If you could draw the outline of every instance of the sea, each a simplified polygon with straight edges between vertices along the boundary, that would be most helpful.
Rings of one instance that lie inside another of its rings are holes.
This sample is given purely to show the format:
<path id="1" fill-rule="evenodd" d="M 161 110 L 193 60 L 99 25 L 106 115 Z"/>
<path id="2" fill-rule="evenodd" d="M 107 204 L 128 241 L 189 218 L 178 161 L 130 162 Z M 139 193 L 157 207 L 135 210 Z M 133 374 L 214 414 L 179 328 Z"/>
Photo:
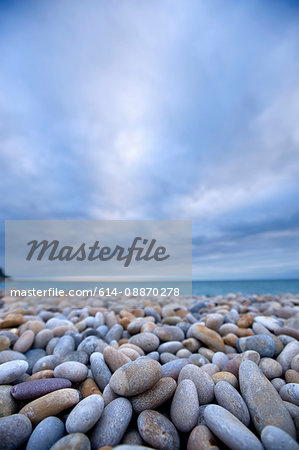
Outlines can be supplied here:
<path id="1" fill-rule="evenodd" d="M 299 280 L 255 280 L 211 281 L 192 281 L 192 295 L 197 296 L 205 295 L 207 296 L 226 295 L 230 293 L 239 293 L 245 295 L 258 294 L 256 295 L 269 294 L 276 295 L 282 293 L 299 294 Z M 5 288 L 4 282 L 0 282 L 0 290 Z"/>

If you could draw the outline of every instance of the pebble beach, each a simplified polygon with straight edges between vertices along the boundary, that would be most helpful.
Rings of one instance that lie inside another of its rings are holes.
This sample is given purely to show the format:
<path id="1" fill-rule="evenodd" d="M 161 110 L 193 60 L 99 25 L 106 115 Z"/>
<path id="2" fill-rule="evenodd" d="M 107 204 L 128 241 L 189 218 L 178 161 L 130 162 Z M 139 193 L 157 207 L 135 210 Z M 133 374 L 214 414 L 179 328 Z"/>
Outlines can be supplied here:
<path id="1" fill-rule="evenodd" d="M 170 298 L 166 300 L 129 298 L 76 298 L 60 297 L 35 301 L 5 297 L 1 299 L 0 316 L 0 449 L 53 450 L 109 450 L 113 448 L 121 450 L 156 449 L 167 450 L 204 450 L 211 449 L 254 450 L 299 449 L 297 437 L 299 427 L 299 295 L 290 294 L 270 295 L 252 295 L 230 294 L 225 296 L 182 298 Z"/>

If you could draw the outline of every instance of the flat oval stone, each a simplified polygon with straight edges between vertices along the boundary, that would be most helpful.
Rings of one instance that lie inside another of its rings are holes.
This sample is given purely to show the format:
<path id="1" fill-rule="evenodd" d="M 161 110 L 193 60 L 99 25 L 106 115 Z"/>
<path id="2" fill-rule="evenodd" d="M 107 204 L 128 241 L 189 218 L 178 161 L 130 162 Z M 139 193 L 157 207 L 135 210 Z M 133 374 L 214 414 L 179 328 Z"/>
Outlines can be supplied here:
<path id="1" fill-rule="evenodd" d="M 32 370 L 32 374 L 44 370 L 54 370 L 56 366 L 60 363 L 60 359 L 57 356 L 53 355 L 48 355 L 39 359 L 34 365 Z"/>
<path id="2" fill-rule="evenodd" d="M 73 361 L 69 361 L 58 365 L 54 370 L 54 377 L 59 378 L 65 378 L 71 381 L 72 382 L 80 382 L 86 379 L 88 374 L 88 368 L 84 365 L 81 363 Z"/>
<path id="3" fill-rule="evenodd" d="M 222 369 L 229 360 L 228 356 L 225 353 L 221 352 L 215 352 L 212 358 L 212 363 L 218 366 L 221 371 Z"/>
<path id="4" fill-rule="evenodd" d="M 0 417 L 10 416 L 11 415 L 17 412 L 18 408 L 18 406 L 16 402 L 11 395 L 11 390 L 12 386 L 8 385 L 1 385 L 0 388 Z"/>
<path id="5" fill-rule="evenodd" d="M 46 353 L 44 349 L 39 349 L 35 348 L 28 350 L 25 354 L 26 358 L 29 365 L 27 372 L 32 374 L 32 370 L 37 361 L 46 356 Z"/>
<path id="6" fill-rule="evenodd" d="M 236 346 L 239 351 L 243 352 L 247 350 L 253 350 L 260 354 L 261 357 L 267 357 L 271 358 L 275 352 L 275 342 L 270 336 L 266 335 L 256 335 L 252 336 L 239 338 L 237 342 L 236 341 Z"/>
<path id="7" fill-rule="evenodd" d="M 71 388 L 71 383 L 69 380 L 61 378 L 46 378 L 44 379 L 23 382 L 12 387 L 11 391 L 11 395 L 17 400 L 32 400 L 38 397 L 40 397 L 54 391 L 65 388 Z"/>
<path id="8" fill-rule="evenodd" d="M 277 360 L 281 365 L 283 369 L 284 372 L 290 368 L 292 360 L 297 353 L 299 353 L 299 342 L 297 341 L 293 341 L 288 343 L 278 356 Z"/>
<path id="9" fill-rule="evenodd" d="M 27 416 L 31 420 L 32 424 L 36 425 L 44 419 L 50 416 L 54 416 L 58 414 L 62 411 L 77 404 L 79 401 L 79 393 L 77 390 L 68 388 L 55 391 L 45 395 L 29 403 L 22 408 L 19 413 Z"/>
<path id="10" fill-rule="evenodd" d="M 35 335 L 33 331 L 31 330 L 27 330 L 20 336 L 16 342 L 13 347 L 13 350 L 16 351 L 23 353 L 30 349 L 34 341 L 35 337 Z"/>
<path id="11" fill-rule="evenodd" d="M 89 396 L 94 394 L 101 395 L 101 392 L 98 387 L 94 380 L 91 378 L 87 378 L 79 385 L 79 389 L 81 394 L 83 398 L 85 398 Z"/>
<path id="12" fill-rule="evenodd" d="M 180 439 L 177 431 L 175 427 L 172 422 L 163 415 L 156 411 L 150 410 L 144 410 L 139 416 L 137 422 L 139 432 L 144 441 L 151 446 L 155 448 L 167 450 L 166 449 L 176 450 L 180 450 Z"/>
<path id="13" fill-rule="evenodd" d="M 116 324 L 112 326 L 108 332 L 105 337 L 105 340 L 109 343 L 110 343 L 114 340 L 118 341 L 121 339 L 123 332 L 123 328 L 120 324 Z"/>
<path id="14" fill-rule="evenodd" d="M 48 417 L 40 422 L 33 431 L 26 446 L 26 450 L 41 450 L 41 442 L 42 444 L 42 450 L 48 450 L 64 435 L 65 431 L 64 423 L 60 419 L 56 417 Z"/>
<path id="15" fill-rule="evenodd" d="M 259 367 L 267 378 L 270 379 L 282 377 L 283 371 L 281 364 L 275 360 L 271 358 L 262 358 L 259 364 Z"/>
<path id="16" fill-rule="evenodd" d="M 153 332 L 162 342 L 173 341 L 182 341 L 185 337 L 184 333 L 178 326 L 164 325 L 162 326 L 156 326 L 156 327 L 153 331 Z"/>
<path id="17" fill-rule="evenodd" d="M 85 365 L 87 365 L 89 361 L 89 357 L 86 352 L 80 351 L 72 351 L 63 358 L 61 362 L 66 362 L 70 361 L 79 362 Z"/>
<path id="18" fill-rule="evenodd" d="M 162 366 L 162 376 L 165 377 L 171 377 L 177 380 L 180 372 L 183 367 L 190 363 L 191 362 L 187 359 L 183 358 L 178 358 L 178 359 L 171 361 L 167 363 Z"/>
<path id="19" fill-rule="evenodd" d="M 287 433 L 280 429 L 274 426 L 266 426 L 263 430 L 261 434 L 261 438 L 264 446 L 266 450 L 280 450 L 284 449 L 289 450 L 299 450 L 299 446 L 297 442 Z"/>
<path id="20" fill-rule="evenodd" d="M 281 387 L 279 393 L 282 399 L 286 401 L 290 402 L 298 406 L 299 406 L 299 384 L 295 383 L 288 383 Z"/>
<path id="21" fill-rule="evenodd" d="M 249 426 L 250 420 L 250 415 L 246 404 L 241 396 L 237 390 L 230 384 L 224 381 L 221 381 L 215 385 L 215 395 L 218 404 L 226 409 L 230 412 L 241 421 L 244 425 Z"/>
<path id="22" fill-rule="evenodd" d="M 161 366 L 158 362 L 146 357 L 141 357 L 136 360 L 129 363 L 119 368 L 112 376 L 109 383 L 110 386 L 115 393 L 125 396 L 133 396 L 141 393 L 151 388 L 162 376 L 162 370 Z"/>
<path id="23" fill-rule="evenodd" d="M 141 348 L 144 352 L 148 353 L 156 350 L 159 346 L 160 342 L 158 337 L 154 334 L 149 332 L 144 332 L 146 333 L 140 333 L 133 336 L 129 339 L 129 343 L 136 345 Z"/>
<path id="24" fill-rule="evenodd" d="M 279 328 L 283 325 L 283 322 L 275 318 L 267 316 L 256 316 L 254 320 L 256 322 L 261 324 L 271 331 L 274 331 Z"/>
<path id="25" fill-rule="evenodd" d="M 197 323 L 193 325 L 192 325 L 189 330 L 190 337 L 193 337 L 204 343 L 207 347 L 217 352 L 217 351 L 221 352 L 225 351 L 225 346 L 221 336 L 215 331 L 210 329 L 203 325 Z"/>
<path id="26" fill-rule="evenodd" d="M 2 364 L 6 362 L 17 360 L 23 360 L 27 361 L 27 360 L 26 356 L 19 352 L 18 352 L 11 350 L 4 350 L 0 352 L 0 364 Z"/>
<path id="27" fill-rule="evenodd" d="M 216 386 L 218 383 L 223 381 L 228 383 L 232 385 L 235 389 L 238 389 L 239 385 L 237 377 L 232 373 L 224 371 L 220 372 L 218 372 L 212 375 L 212 378 Z"/>
<path id="28" fill-rule="evenodd" d="M 26 381 L 31 381 L 39 379 L 49 378 L 53 378 L 54 376 L 54 371 L 52 370 L 46 370 L 38 372 L 37 372 L 29 377 L 28 378 Z"/>
<path id="29" fill-rule="evenodd" d="M 131 361 L 131 359 L 123 353 L 115 349 L 111 346 L 107 346 L 104 350 L 103 355 L 106 363 L 112 372 L 115 372 L 117 369 Z"/>
<path id="30" fill-rule="evenodd" d="M 39 331 L 37 335 L 35 336 L 34 347 L 37 348 L 45 348 L 48 343 L 54 336 L 52 331 L 48 329 L 44 329 L 40 331 Z"/>
<path id="31" fill-rule="evenodd" d="M 104 408 L 104 402 L 103 398 L 99 395 L 90 395 L 77 404 L 73 409 L 69 415 L 66 422 L 66 428 L 68 433 L 76 433 L 78 432 L 85 433 L 91 429 L 96 423 L 100 418 Z"/>
<path id="32" fill-rule="evenodd" d="M 124 398 L 117 398 L 108 404 L 105 408 L 99 420 L 93 429 L 90 437 L 91 441 L 92 449 L 97 449 L 104 446 L 116 446 L 121 440 L 130 422 L 132 415 L 132 407 L 130 401 Z"/>
<path id="33" fill-rule="evenodd" d="M 256 436 L 239 420 L 231 413 L 222 407 L 217 405 L 209 405 L 205 408 L 204 415 L 206 422 L 209 428 L 216 436 L 232 450 L 263 450 L 263 446 Z"/>
<path id="34" fill-rule="evenodd" d="M 98 352 L 95 352 L 91 354 L 90 358 L 90 362 L 92 374 L 94 379 L 99 387 L 102 392 L 109 383 L 112 374 L 109 368 L 105 362 L 102 353 Z"/>
<path id="35" fill-rule="evenodd" d="M 219 450 L 214 437 L 208 427 L 204 425 L 197 425 L 192 431 L 189 436 L 188 442 L 187 445 L 187 450 Z"/>
<path id="36" fill-rule="evenodd" d="M 0 352 L 4 350 L 10 349 L 9 348 L 11 344 L 11 342 L 10 340 L 7 336 L 3 335 L 0 335 Z"/>
<path id="37" fill-rule="evenodd" d="M 188 432 L 194 428 L 197 423 L 199 415 L 199 405 L 196 387 L 194 383 L 189 379 L 183 379 L 178 385 L 173 398 L 171 406 L 170 413 L 172 421 L 178 430 L 184 432 Z"/>
<path id="38" fill-rule="evenodd" d="M 188 364 L 181 369 L 178 379 L 178 386 L 183 380 L 187 379 L 192 380 L 196 387 L 199 403 L 200 404 L 204 404 L 211 403 L 214 398 L 214 382 L 211 376 L 199 367 L 192 364 Z"/>
<path id="39" fill-rule="evenodd" d="M 159 380 L 152 388 L 130 399 L 135 412 L 139 413 L 147 409 L 156 409 L 156 408 L 170 399 L 175 391 L 177 384 L 173 378 L 169 377 L 164 377 Z"/>
<path id="40" fill-rule="evenodd" d="M 106 406 L 114 400 L 119 397 L 111 388 L 109 384 L 105 387 L 105 388 L 102 395 L 103 397 L 104 402 L 104 406 Z"/>
<path id="41" fill-rule="evenodd" d="M 53 351 L 53 355 L 60 357 L 58 358 L 62 358 L 64 357 L 71 352 L 75 350 L 75 342 L 72 336 L 66 335 L 62 337 L 61 337 L 55 347 Z"/>
<path id="42" fill-rule="evenodd" d="M 246 403 L 250 413 L 252 421 L 259 434 L 265 426 L 270 425 L 277 426 L 285 431 L 295 438 L 296 434 L 295 427 L 290 415 L 277 391 L 271 383 L 263 374 L 256 364 L 249 360 L 246 360 L 241 363 L 239 370 L 239 379 L 241 394 Z"/>
<path id="43" fill-rule="evenodd" d="M 91 448 L 90 442 L 88 438 L 85 434 L 79 433 L 72 433 L 59 439 L 51 448 L 50 450 L 90 450 Z"/>
<path id="44" fill-rule="evenodd" d="M 29 366 L 27 361 L 22 360 L 12 360 L 14 361 L 9 361 L 4 363 L 0 365 L 0 384 L 3 385 L 13 382 L 19 378 L 25 373 Z"/>
<path id="45" fill-rule="evenodd" d="M 182 342 L 178 341 L 170 341 L 162 344 L 158 347 L 158 351 L 160 354 L 164 352 L 166 352 L 174 354 L 179 350 L 183 348 L 183 346 Z"/>
<path id="46" fill-rule="evenodd" d="M 27 441 L 31 433 L 32 429 L 32 425 L 29 419 L 25 416 L 21 414 L 14 414 L 7 417 L 0 418 L 0 441 L 1 449 L 6 450 L 15 450 L 23 446 Z"/>

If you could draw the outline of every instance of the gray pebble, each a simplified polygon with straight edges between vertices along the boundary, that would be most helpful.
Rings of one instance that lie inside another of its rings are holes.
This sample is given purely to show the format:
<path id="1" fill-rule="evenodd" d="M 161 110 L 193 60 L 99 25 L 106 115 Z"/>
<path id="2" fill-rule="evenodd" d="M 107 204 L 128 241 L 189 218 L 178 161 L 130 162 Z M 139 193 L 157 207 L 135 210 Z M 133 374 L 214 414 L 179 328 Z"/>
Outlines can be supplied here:
<path id="1" fill-rule="evenodd" d="M 216 384 L 215 389 L 215 396 L 219 405 L 225 408 L 241 421 L 244 425 L 249 426 L 250 420 L 250 415 L 246 404 L 241 396 L 237 390 L 229 383 L 224 381 L 221 381 Z"/>
<path id="2" fill-rule="evenodd" d="M 299 353 L 299 342 L 297 341 L 293 341 L 289 343 L 288 343 L 281 353 L 278 355 L 277 360 L 281 365 L 284 371 L 284 372 L 290 368 L 293 357 L 298 353 Z"/>
<path id="3" fill-rule="evenodd" d="M 152 447 L 163 450 L 180 450 L 180 439 L 177 431 L 175 427 L 172 422 L 163 415 L 156 411 L 152 410 L 144 410 L 139 416 L 137 422 L 139 432 L 144 441 Z"/>
<path id="4" fill-rule="evenodd" d="M 139 346 L 144 352 L 148 353 L 156 350 L 159 346 L 160 342 L 158 337 L 154 334 L 149 332 L 144 332 L 146 333 L 140 333 L 135 335 L 129 339 L 129 343 Z"/>
<path id="5" fill-rule="evenodd" d="M 71 381 L 72 382 L 80 382 L 86 379 L 87 377 L 88 372 L 88 368 L 83 364 L 78 362 L 73 361 L 69 361 L 61 364 L 57 366 L 54 370 L 54 377 L 59 378 L 65 378 Z"/>
<path id="6" fill-rule="evenodd" d="M 270 357 L 274 356 L 275 350 L 275 342 L 270 336 L 266 335 L 257 335 L 253 336 L 239 338 L 236 343 L 236 346 L 239 351 L 243 352 L 247 350 L 253 350 L 259 353 L 261 357 Z"/>
<path id="7" fill-rule="evenodd" d="M 32 430 L 32 426 L 30 421 L 25 415 L 21 414 L 14 414 L 7 417 L 0 418 L 0 441 L 1 449 L 6 450 L 16 450 L 27 442 Z"/>
<path id="8" fill-rule="evenodd" d="M 28 362 L 27 362 L 23 360 L 12 360 L 14 361 L 9 361 L 4 363 L 0 365 L 0 384 L 4 385 L 13 382 L 23 375 L 26 371 L 28 368 Z"/>
<path id="9" fill-rule="evenodd" d="M 74 449 L 83 450 L 90 450 L 91 448 L 90 442 L 88 438 L 85 434 L 79 433 L 73 433 L 63 437 L 59 440 L 52 446 L 50 450 L 76 450 Z"/>
<path id="10" fill-rule="evenodd" d="M 176 341 L 168 341 L 170 342 L 166 342 L 160 345 L 157 350 L 159 353 L 163 353 L 166 352 L 174 354 L 179 350 L 183 348 L 183 346 L 182 342 Z"/>
<path id="11" fill-rule="evenodd" d="M 60 338 L 58 342 L 53 351 L 53 355 L 60 357 L 58 358 L 63 358 L 75 349 L 75 344 L 74 340 L 71 336 L 67 335 L 65 335 Z"/>
<path id="12" fill-rule="evenodd" d="M 64 434 L 65 430 L 63 422 L 57 417 L 50 416 L 40 422 L 33 431 L 26 446 L 26 450 L 49 450 L 53 444 L 59 440 Z"/>
<path id="13" fill-rule="evenodd" d="M 214 398 L 214 388 L 215 384 L 211 376 L 200 368 L 192 364 L 189 364 L 182 368 L 179 375 L 178 380 L 178 386 L 183 380 L 187 379 L 192 380 L 196 387 L 197 392 L 198 396 L 199 404 L 207 404 L 212 402 Z"/>
<path id="14" fill-rule="evenodd" d="M 266 450 L 299 450 L 299 446 L 297 442 L 287 433 L 280 429 L 274 426 L 266 426 L 263 430 L 261 434 L 261 438 L 264 446 Z"/>
<path id="15" fill-rule="evenodd" d="M 194 383 L 189 379 L 183 379 L 178 385 L 173 398 L 170 411 L 172 421 L 178 430 L 184 432 L 188 432 L 192 430 L 197 423 L 199 415 L 199 405 L 196 387 Z"/>
<path id="16" fill-rule="evenodd" d="M 56 366 L 60 363 L 60 359 L 56 356 L 52 355 L 48 355 L 41 358 L 35 363 L 32 370 L 32 374 L 44 370 L 54 370 Z"/>
<path id="17" fill-rule="evenodd" d="M 19 352 L 11 350 L 4 350 L 0 352 L 0 364 L 2 364 L 10 361 L 19 360 L 23 360 L 27 361 L 27 360 L 26 356 Z"/>
<path id="18" fill-rule="evenodd" d="M 278 392 L 280 391 L 281 387 L 285 385 L 286 383 L 284 379 L 280 378 L 275 378 L 271 380 L 272 385 L 273 385 Z"/>
<path id="19" fill-rule="evenodd" d="M 90 356 L 90 359 L 91 369 L 93 376 L 93 377 L 99 387 L 102 392 L 107 385 L 108 385 L 112 374 L 109 368 L 105 362 L 102 353 L 96 352 Z"/>
<path id="20" fill-rule="evenodd" d="M 167 363 L 162 366 L 162 376 L 165 377 L 171 377 L 177 380 L 180 372 L 181 370 L 185 365 L 189 364 L 189 359 L 179 358 L 175 360 Z"/>
<path id="21" fill-rule="evenodd" d="M 89 396 L 85 398 L 76 405 L 72 410 L 67 419 L 66 424 L 66 429 L 68 433 L 76 433 L 78 432 L 85 433 L 91 429 L 100 418 L 104 408 L 104 399 L 99 395 L 95 394 Z"/>
<path id="22" fill-rule="evenodd" d="M 262 358 L 259 364 L 259 367 L 267 378 L 269 379 L 278 378 L 282 376 L 283 370 L 281 364 L 275 360 L 271 358 Z"/>
<path id="23" fill-rule="evenodd" d="M 281 387 L 280 391 L 279 392 L 280 395 L 283 400 L 288 401 L 298 406 L 299 406 L 299 384 L 295 383 L 288 383 Z"/>
<path id="24" fill-rule="evenodd" d="M 108 332 L 105 337 L 105 339 L 109 344 L 114 340 L 118 341 L 121 339 L 123 332 L 123 327 L 119 324 L 114 324 Z"/>
<path id="25" fill-rule="evenodd" d="M 15 401 L 11 395 L 11 390 L 12 386 L 8 385 L 1 385 L 0 388 L 0 417 L 10 416 L 11 415 L 17 412 L 18 408 L 17 402 Z"/>

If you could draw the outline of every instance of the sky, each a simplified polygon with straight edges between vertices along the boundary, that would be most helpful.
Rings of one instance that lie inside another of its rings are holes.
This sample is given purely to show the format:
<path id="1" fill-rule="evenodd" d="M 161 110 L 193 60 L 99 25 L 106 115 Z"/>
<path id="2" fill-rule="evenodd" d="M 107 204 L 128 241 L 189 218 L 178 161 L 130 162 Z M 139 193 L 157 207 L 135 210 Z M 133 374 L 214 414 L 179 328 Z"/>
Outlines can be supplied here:
<path id="1" fill-rule="evenodd" d="M 174 0 L 108 0 L 35 0 L 0 0 L 0 251 L 0 266 L 4 255 L 4 220 L 9 219 L 187 219 L 193 221 L 193 277 L 201 280 L 299 278 L 299 20 L 299 7 L 296 1 Z"/>

